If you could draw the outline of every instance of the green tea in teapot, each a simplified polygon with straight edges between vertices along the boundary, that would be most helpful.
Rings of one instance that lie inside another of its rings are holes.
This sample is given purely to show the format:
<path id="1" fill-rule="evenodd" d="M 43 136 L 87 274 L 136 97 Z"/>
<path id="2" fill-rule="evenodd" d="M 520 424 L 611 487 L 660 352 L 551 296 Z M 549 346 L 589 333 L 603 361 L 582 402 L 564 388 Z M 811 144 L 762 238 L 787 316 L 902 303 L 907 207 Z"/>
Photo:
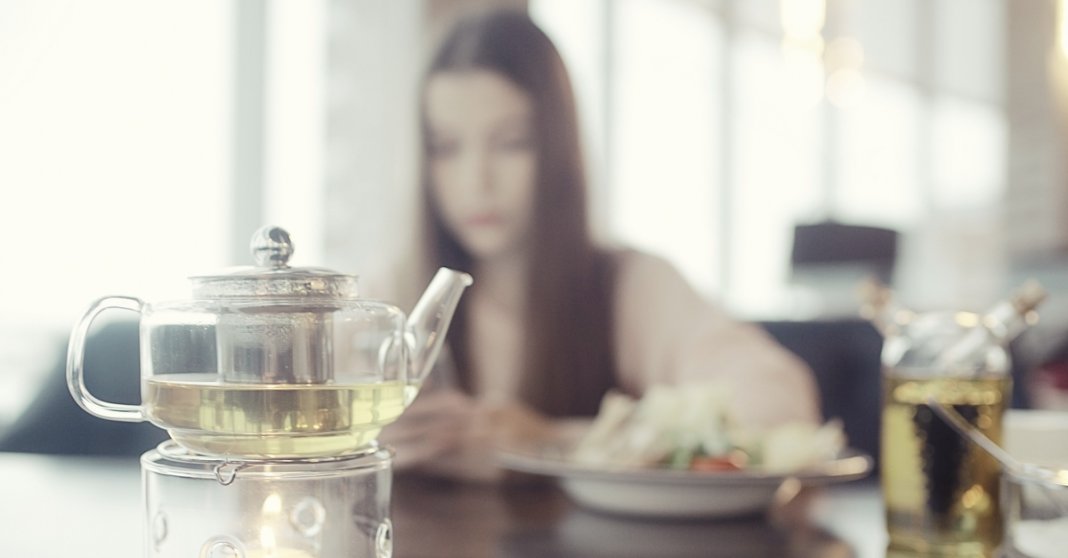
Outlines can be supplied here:
<path id="1" fill-rule="evenodd" d="M 418 392 L 418 387 L 398 381 L 342 384 L 269 384 L 220 382 L 215 374 L 163 374 L 147 378 L 143 389 L 144 405 L 148 419 L 166 428 L 178 443 L 190 450 L 206 454 L 271 459 L 341 455 L 358 451 L 376 439 L 382 427 L 396 420 Z"/>

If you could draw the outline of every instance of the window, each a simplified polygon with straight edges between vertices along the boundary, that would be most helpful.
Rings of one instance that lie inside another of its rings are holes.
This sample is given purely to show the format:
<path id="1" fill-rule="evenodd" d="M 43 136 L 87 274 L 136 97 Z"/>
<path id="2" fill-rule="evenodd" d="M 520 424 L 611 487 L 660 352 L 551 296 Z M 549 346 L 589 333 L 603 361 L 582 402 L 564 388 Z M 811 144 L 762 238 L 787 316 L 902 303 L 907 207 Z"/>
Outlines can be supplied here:
<path id="1" fill-rule="evenodd" d="M 229 233 L 231 12 L 226 3 L 205 0 L 179 2 L 16 0 L 0 3 L 0 223 L 5 259 L 0 299 L 0 430 L 30 401 L 39 377 L 61 361 L 64 339 L 78 314 L 95 298 L 118 293 L 155 298 L 188 291 L 183 278 L 192 273 L 215 269 L 227 262 Z"/>
<path id="2" fill-rule="evenodd" d="M 215 269 L 226 263 L 228 240 L 230 149 L 230 11 L 226 4 L 208 0 L 161 3 L 115 0 L 87 3 L 52 0 L 18 0 L 0 5 L 0 20 L 12 26 L 0 34 L 0 123 L 0 182 L 4 193 L 0 211 L 0 232 L 5 240 L 5 266 L 0 326 L 22 332 L 42 328 L 66 331 L 80 311 L 95 297 L 118 292 L 153 298 L 184 289 L 184 278 L 191 273 Z"/>
<path id="3" fill-rule="evenodd" d="M 996 0 L 879 1 L 695 0 L 628 0 L 594 2 L 600 17 L 584 16 L 585 27 L 565 17 L 569 3 L 553 0 L 530 0 L 532 14 L 557 41 L 568 64 L 582 63 L 583 71 L 572 73 L 586 106 L 602 114 L 591 145 L 603 163 L 599 202 L 615 239 L 668 256 L 703 292 L 721 299 L 743 316 L 782 317 L 793 310 L 789 259 L 794 225 L 827 219 L 895 228 L 904 233 L 897 274 L 904 298 L 941 307 L 982 306 L 1002 292 L 1005 275 L 999 252 L 974 248 L 993 245 L 1000 231 L 990 224 L 1006 189 L 1007 114 L 1003 97 L 1004 6 Z M 589 60 L 601 60 L 601 72 L 589 70 Z M 980 271 L 986 279 L 979 284 L 967 278 Z"/>

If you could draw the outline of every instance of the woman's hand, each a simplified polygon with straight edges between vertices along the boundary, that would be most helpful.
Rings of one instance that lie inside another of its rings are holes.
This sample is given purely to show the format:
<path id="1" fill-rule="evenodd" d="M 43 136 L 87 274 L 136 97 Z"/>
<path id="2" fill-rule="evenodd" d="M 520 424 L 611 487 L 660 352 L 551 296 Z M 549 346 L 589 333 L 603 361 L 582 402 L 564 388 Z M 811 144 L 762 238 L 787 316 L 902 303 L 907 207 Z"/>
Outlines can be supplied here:
<path id="1" fill-rule="evenodd" d="M 440 389 L 421 392 L 396 422 L 384 428 L 379 438 L 380 442 L 393 448 L 395 452 L 393 463 L 396 470 L 404 470 L 423 465 L 450 452 L 454 452 L 462 445 L 462 441 L 469 430 L 476 411 L 474 400 L 462 392 L 452 389 Z"/>
<path id="2" fill-rule="evenodd" d="M 545 439 L 553 432 L 552 422 L 528 407 L 517 402 L 501 403 L 479 402 L 455 389 L 422 393 L 396 423 L 384 429 L 380 441 L 395 448 L 394 466 L 399 470 L 415 470 L 441 476 L 483 482 L 500 482 L 505 474 L 497 465 L 496 453 L 498 448 Z"/>
<path id="3" fill-rule="evenodd" d="M 424 468 L 429 473 L 471 481 L 496 483 L 505 480 L 506 475 L 497 462 L 497 453 L 500 448 L 544 440 L 553 432 L 554 426 L 550 420 L 521 403 L 514 402 L 502 403 L 481 402 L 476 405 L 467 429 L 463 434 L 458 447 L 453 451 L 445 453 Z"/>

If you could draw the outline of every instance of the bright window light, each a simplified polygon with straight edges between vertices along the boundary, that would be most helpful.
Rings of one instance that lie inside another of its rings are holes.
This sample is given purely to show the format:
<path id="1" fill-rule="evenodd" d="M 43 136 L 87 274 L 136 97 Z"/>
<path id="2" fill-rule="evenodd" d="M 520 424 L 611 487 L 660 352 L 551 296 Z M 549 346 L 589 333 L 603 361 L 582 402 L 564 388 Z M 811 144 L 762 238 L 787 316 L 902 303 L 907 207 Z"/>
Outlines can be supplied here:
<path id="1" fill-rule="evenodd" d="M 0 90 L 0 150 L 4 162 L 0 168 L 5 203 L 0 203 L 0 233 L 5 239 L 4 295 L 0 323 L 67 329 L 91 299 L 116 292 L 145 297 L 168 296 L 183 288 L 186 275 L 216 268 L 224 263 L 228 212 L 230 11 L 227 4 L 208 0 L 145 3 L 134 0 L 102 0 L 89 3 L 28 0 L 9 0 L 0 4 L 0 21 L 23 23 L 3 32 L 0 77 L 19 76 Z"/>

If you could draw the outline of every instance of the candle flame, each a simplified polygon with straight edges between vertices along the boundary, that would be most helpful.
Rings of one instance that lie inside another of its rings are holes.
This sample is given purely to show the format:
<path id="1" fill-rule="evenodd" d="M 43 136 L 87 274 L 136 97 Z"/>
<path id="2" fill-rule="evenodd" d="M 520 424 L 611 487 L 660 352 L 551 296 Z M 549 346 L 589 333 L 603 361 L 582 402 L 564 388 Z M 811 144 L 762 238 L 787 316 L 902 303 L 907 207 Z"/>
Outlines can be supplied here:
<path id="1" fill-rule="evenodd" d="M 280 495 L 276 493 L 273 493 L 268 496 L 265 499 L 262 506 L 262 513 L 264 516 L 275 515 L 275 516 L 281 513 L 282 509 L 282 503 Z"/>

